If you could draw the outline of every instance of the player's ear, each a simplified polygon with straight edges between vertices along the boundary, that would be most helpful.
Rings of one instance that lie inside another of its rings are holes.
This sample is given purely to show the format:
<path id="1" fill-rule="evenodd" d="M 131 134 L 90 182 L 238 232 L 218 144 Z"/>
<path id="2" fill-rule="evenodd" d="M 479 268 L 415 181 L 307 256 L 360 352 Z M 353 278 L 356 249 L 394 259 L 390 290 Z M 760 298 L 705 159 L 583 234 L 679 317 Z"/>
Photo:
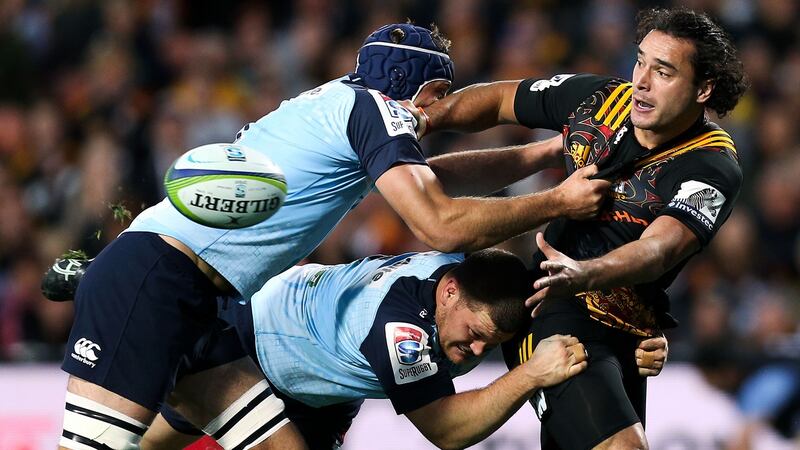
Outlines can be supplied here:
<path id="1" fill-rule="evenodd" d="M 701 82 L 697 90 L 697 102 L 702 104 L 707 102 L 713 92 L 714 86 L 715 85 L 714 80 L 709 79 Z"/>
<path id="2" fill-rule="evenodd" d="M 452 277 L 447 279 L 444 287 L 442 300 L 444 305 L 450 305 L 458 299 L 459 295 L 459 287 L 458 282 Z"/>

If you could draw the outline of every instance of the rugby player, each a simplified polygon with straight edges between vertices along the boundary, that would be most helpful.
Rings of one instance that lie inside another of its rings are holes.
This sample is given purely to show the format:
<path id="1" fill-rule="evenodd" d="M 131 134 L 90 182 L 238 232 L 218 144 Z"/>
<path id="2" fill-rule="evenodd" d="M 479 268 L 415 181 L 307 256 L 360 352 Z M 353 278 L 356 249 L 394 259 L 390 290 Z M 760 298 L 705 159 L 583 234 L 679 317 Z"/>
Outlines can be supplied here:
<path id="1" fill-rule="evenodd" d="M 180 214 L 166 199 L 141 213 L 126 230 L 100 253 L 85 273 L 75 296 L 75 317 L 62 367 L 69 375 L 63 433 L 59 444 L 63 449 L 135 448 L 170 391 L 179 411 L 195 424 L 216 437 L 224 448 L 304 448 L 299 435 L 282 414 L 283 403 L 273 395 L 262 373 L 244 353 L 213 368 L 198 361 L 217 325 L 216 297 L 233 294 L 248 300 L 271 277 L 293 266 L 315 248 L 342 217 L 376 186 L 418 237 L 435 249 L 446 251 L 483 249 L 559 216 L 581 219 L 595 215 L 610 183 L 589 179 L 598 169 L 585 167 L 553 190 L 512 198 L 452 198 L 450 193 L 488 194 L 549 164 L 555 152 L 546 144 L 447 156 L 427 163 L 414 134 L 413 117 L 392 99 L 406 99 L 419 106 L 426 107 L 445 95 L 453 79 L 453 66 L 447 53 L 449 42 L 437 32 L 405 23 L 383 26 L 368 37 L 359 52 L 356 71 L 283 102 L 279 108 L 241 130 L 235 142 L 267 153 L 284 171 L 289 185 L 283 208 L 266 222 L 247 228 L 232 230 L 213 229 L 198 224 Z M 247 374 L 243 382 L 229 382 L 225 374 L 232 372 Z"/>
<path id="2" fill-rule="evenodd" d="M 496 82 L 468 87 L 417 113 L 420 135 L 435 129 L 481 130 L 503 122 L 563 131 L 563 153 L 568 174 L 594 163 L 613 180 L 613 200 L 597 218 L 589 220 L 557 220 L 535 238 L 540 251 L 533 257 L 537 270 L 532 276 L 536 291 L 527 304 L 539 303 L 529 329 L 504 346 L 505 359 L 512 368 L 526 359 L 530 345 L 557 333 L 574 335 L 586 346 L 592 358 L 588 369 L 565 383 L 538 391 L 532 402 L 542 422 L 543 449 L 648 448 L 644 432 L 646 380 L 637 373 L 634 352 L 639 340 L 675 326 L 665 291 L 689 258 L 706 246 L 729 215 L 740 188 L 742 176 L 732 138 L 708 118 L 706 109 L 723 116 L 734 108 L 747 86 L 738 54 L 724 31 L 706 15 L 683 9 L 653 9 L 639 14 L 636 41 L 638 45 L 631 81 L 588 74 L 558 75 L 551 78 Z"/>
<path id="3" fill-rule="evenodd" d="M 288 417 L 296 424 L 309 446 L 315 449 L 336 449 L 365 398 L 389 398 L 398 414 L 405 414 L 430 441 L 441 448 L 464 448 L 486 437 L 516 411 L 537 388 L 552 385 L 583 370 L 586 366 L 584 348 L 571 337 L 554 336 L 539 343 L 530 359 L 485 388 L 456 394 L 451 379 L 472 369 L 495 347 L 529 322 L 529 310 L 523 305 L 531 290 L 522 260 L 506 251 L 491 249 L 470 254 L 412 253 L 396 256 L 376 256 L 337 266 L 311 264 L 295 267 L 269 280 L 247 306 L 232 302 L 223 306 L 222 316 L 232 323 L 249 353 L 257 360 L 277 395 L 286 401 Z M 188 445 L 200 435 L 170 410 L 162 410 L 167 423 L 159 419 L 143 438 L 142 450 L 170 449 Z M 666 342 L 661 338 L 652 341 L 654 359 L 666 359 Z M 221 352 L 229 335 L 220 338 Z"/>

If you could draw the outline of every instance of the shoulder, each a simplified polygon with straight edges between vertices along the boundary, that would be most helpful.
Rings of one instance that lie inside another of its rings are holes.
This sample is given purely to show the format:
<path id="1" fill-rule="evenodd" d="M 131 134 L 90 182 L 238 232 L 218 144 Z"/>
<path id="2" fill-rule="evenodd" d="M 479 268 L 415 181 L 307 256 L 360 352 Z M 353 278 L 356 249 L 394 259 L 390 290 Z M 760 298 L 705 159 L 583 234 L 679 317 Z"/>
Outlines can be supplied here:
<path id="1" fill-rule="evenodd" d="M 558 90 L 568 90 L 577 94 L 584 94 L 588 96 L 598 91 L 604 90 L 610 92 L 621 85 L 630 83 L 623 79 L 619 78 L 586 73 L 578 74 L 558 74 L 548 79 L 532 78 L 523 81 L 520 85 L 519 90 L 531 92 L 544 92 L 556 88 L 561 88 Z"/>

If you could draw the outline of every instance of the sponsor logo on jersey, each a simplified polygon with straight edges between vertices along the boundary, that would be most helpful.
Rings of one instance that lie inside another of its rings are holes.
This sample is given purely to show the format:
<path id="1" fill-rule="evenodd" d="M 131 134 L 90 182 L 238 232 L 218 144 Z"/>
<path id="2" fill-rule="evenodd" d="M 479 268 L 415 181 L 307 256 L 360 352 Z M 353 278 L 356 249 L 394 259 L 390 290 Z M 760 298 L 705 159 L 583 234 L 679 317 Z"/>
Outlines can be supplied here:
<path id="1" fill-rule="evenodd" d="M 388 97 L 377 91 L 369 90 L 370 93 L 377 105 L 384 123 L 385 128 L 389 136 L 398 136 L 404 134 L 409 134 L 416 137 L 414 120 L 413 115 L 396 101 Z"/>
<path id="2" fill-rule="evenodd" d="M 544 395 L 544 391 L 540 389 L 535 393 L 533 401 L 535 408 L 535 412 L 537 416 L 540 421 L 542 420 L 544 415 L 548 408 L 546 400 Z"/>
<path id="3" fill-rule="evenodd" d="M 431 360 L 428 334 L 421 328 L 412 324 L 396 322 L 390 322 L 385 325 L 386 340 L 395 382 L 399 384 L 405 384 L 425 378 L 438 373 L 438 365 Z"/>
<path id="4" fill-rule="evenodd" d="M 702 182 L 693 180 L 682 183 L 680 189 L 670 202 L 667 207 L 678 209 L 687 213 L 700 222 L 709 230 L 712 230 L 720 211 L 726 200 L 725 196 L 718 190 L 712 186 Z"/>
<path id="5" fill-rule="evenodd" d="M 71 357 L 93 368 L 96 366 L 96 362 L 99 358 L 99 352 L 101 351 L 101 347 L 96 343 L 86 338 L 80 338 L 73 346 L 74 353 L 71 353 Z"/>
<path id="6" fill-rule="evenodd" d="M 614 145 L 617 145 L 621 140 L 625 134 L 628 130 L 628 126 L 623 126 L 617 133 L 615 138 L 613 142 Z"/>
<path id="7" fill-rule="evenodd" d="M 533 83 L 530 87 L 530 91 L 534 92 L 538 91 L 542 91 L 546 89 L 551 87 L 558 86 L 568 79 L 576 74 L 560 74 L 552 77 L 553 78 L 539 80 Z"/>

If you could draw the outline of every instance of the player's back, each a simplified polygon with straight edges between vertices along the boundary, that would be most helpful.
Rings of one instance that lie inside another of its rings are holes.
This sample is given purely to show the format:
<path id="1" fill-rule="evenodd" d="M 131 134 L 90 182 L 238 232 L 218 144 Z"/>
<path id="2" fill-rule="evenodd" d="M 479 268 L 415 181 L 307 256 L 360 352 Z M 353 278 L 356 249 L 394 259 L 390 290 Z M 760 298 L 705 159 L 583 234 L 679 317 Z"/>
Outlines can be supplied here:
<path id="1" fill-rule="evenodd" d="M 380 328 L 378 335 L 385 341 L 384 324 L 376 321 L 377 311 L 397 282 L 406 277 L 424 281 L 444 266 L 461 262 L 464 254 L 445 254 L 429 252 L 404 254 L 399 256 L 366 258 L 349 264 L 330 266 L 312 264 L 295 267 L 272 279 L 253 297 L 252 306 L 257 351 L 261 365 L 268 377 L 279 389 L 312 406 L 321 406 L 361 398 L 386 398 L 383 388 L 360 348 L 374 327 Z M 414 292 L 393 303 L 391 315 L 399 321 L 433 323 L 433 309 L 429 310 L 430 315 L 420 319 L 421 301 Z"/>
<path id="2" fill-rule="evenodd" d="M 354 207 L 374 185 L 361 163 L 348 135 L 348 123 L 356 101 L 356 90 L 366 90 L 346 83 L 346 77 L 325 84 L 282 103 L 278 109 L 242 128 L 235 142 L 266 153 L 285 173 L 288 190 L 284 204 L 278 212 L 268 220 L 254 226 L 233 230 L 214 229 L 200 225 L 183 216 L 165 200 L 142 213 L 134 221 L 128 231 L 150 231 L 174 237 L 188 246 L 221 274 L 248 300 L 268 279 L 293 265 L 312 252 L 348 211 Z"/>

